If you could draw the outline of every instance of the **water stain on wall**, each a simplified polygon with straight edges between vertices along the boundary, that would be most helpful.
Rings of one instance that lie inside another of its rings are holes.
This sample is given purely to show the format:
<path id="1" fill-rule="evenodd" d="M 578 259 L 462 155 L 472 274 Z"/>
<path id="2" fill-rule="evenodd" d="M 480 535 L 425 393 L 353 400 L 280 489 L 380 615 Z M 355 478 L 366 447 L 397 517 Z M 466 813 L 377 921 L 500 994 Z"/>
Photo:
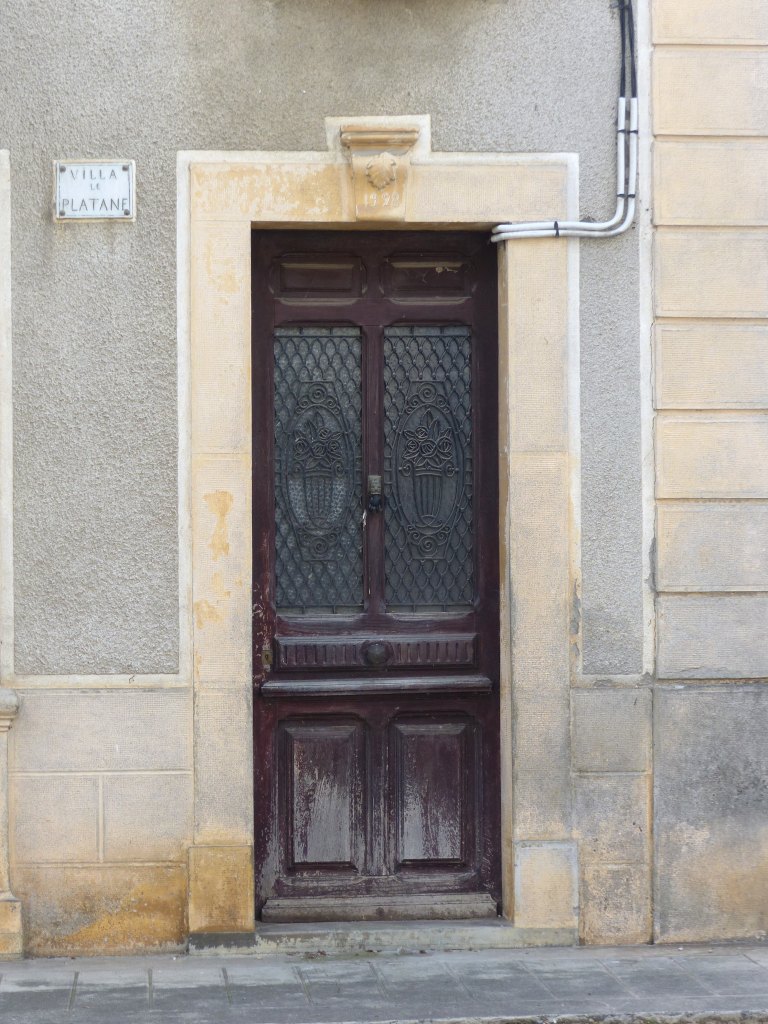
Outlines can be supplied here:
<path id="1" fill-rule="evenodd" d="M 208 545 L 215 559 L 229 554 L 230 548 L 228 536 L 227 517 L 233 506 L 233 495 L 227 491 L 220 490 L 203 495 L 210 511 L 216 518 L 216 524 Z"/>

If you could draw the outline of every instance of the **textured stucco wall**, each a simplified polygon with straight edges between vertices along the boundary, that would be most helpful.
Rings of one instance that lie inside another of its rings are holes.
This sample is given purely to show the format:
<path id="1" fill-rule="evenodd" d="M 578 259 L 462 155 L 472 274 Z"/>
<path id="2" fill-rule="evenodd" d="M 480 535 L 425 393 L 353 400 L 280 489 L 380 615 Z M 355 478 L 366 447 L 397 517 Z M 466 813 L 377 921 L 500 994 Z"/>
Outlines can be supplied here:
<path id="1" fill-rule="evenodd" d="M 16 671 L 27 673 L 173 672 L 178 662 L 176 505 L 175 156 L 178 149 L 325 149 L 324 115 L 430 113 L 435 150 L 576 151 L 581 154 L 582 211 L 599 219 L 613 204 L 613 128 L 616 82 L 617 27 L 608 0 L 486 2 L 482 0 L 315 0 L 229 0 L 224 4 L 194 0 L 93 0 L 85 5 L 68 0 L 3 0 L 0 66 L 14 70 L 0 79 L 0 144 L 12 151 L 15 458 Z M 612 673 L 641 670 L 641 557 L 636 236 L 582 247 L 584 617 L 585 671 Z M 57 157 L 132 157 L 137 160 L 139 209 L 137 225 L 53 225 L 50 217 L 51 161 Z"/>

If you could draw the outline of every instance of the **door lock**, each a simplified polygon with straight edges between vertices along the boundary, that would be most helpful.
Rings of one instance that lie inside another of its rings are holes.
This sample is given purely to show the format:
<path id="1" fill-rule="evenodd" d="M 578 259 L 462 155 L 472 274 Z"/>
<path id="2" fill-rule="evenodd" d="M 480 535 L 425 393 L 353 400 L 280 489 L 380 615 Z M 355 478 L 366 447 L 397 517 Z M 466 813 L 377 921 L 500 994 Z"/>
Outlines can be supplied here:
<path id="1" fill-rule="evenodd" d="M 368 513 L 379 513 L 383 511 L 384 505 L 384 500 L 382 492 L 382 477 L 379 475 L 369 475 L 367 479 L 367 491 L 368 493 L 366 509 Z"/>
<path id="2" fill-rule="evenodd" d="M 266 644 L 262 648 L 261 655 L 262 670 L 266 673 L 270 672 L 273 666 L 273 651 L 271 645 Z"/>

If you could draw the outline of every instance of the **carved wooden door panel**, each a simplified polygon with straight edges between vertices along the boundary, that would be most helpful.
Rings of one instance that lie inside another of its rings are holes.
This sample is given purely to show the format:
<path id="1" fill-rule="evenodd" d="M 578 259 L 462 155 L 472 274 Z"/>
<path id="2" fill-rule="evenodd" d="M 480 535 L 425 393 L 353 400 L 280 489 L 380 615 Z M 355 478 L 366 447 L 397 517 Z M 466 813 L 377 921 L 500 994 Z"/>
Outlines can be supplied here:
<path id="1" fill-rule="evenodd" d="M 254 429 L 254 686 L 257 901 L 264 920 L 322 920 L 388 917 L 474 917 L 495 915 L 499 893 L 498 545 L 496 255 L 485 234 L 463 233 L 255 232 L 253 241 Z"/>

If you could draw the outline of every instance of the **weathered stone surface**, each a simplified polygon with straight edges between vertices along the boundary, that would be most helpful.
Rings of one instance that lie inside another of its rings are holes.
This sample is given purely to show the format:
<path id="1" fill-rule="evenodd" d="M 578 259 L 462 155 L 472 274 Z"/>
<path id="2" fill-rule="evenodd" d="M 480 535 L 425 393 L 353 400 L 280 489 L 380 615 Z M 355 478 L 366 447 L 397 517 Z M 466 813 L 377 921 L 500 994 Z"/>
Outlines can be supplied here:
<path id="1" fill-rule="evenodd" d="M 567 184 L 560 168 L 554 166 L 479 166 L 469 185 L 460 168 L 445 163 L 436 165 L 412 164 L 408 206 L 411 216 L 406 215 L 406 220 L 423 221 L 440 216 L 450 203 L 452 214 L 452 222 L 476 224 L 479 217 L 493 223 L 500 208 L 507 210 L 505 217 L 511 220 L 538 219 L 541 210 L 549 210 L 552 217 L 563 216 L 567 206 Z"/>
<path id="2" fill-rule="evenodd" d="M 251 425 L 249 404 L 241 402 L 242 382 L 250 379 L 250 349 L 241 345 L 237 326 L 250 315 L 250 234 L 247 224 L 194 223 L 192 227 L 192 245 L 205 256 L 194 263 L 191 286 L 191 308 L 192 378 L 191 382 L 192 452 L 249 452 L 251 447 Z"/>
<path id="3" fill-rule="evenodd" d="M 58 863 L 73 861 L 97 861 L 99 857 L 99 782 L 95 776 L 66 775 L 62 776 L 15 776 L 12 780 L 12 816 L 14 839 L 14 856 L 19 862 Z"/>
<path id="4" fill-rule="evenodd" d="M 251 517 L 252 487 L 250 459 L 244 455 L 196 456 L 192 466 L 192 525 L 194 672 L 196 682 L 226 685 L 235 681 L 241 687 L 251 686 L 251 624 L 253 616 L 251 582 Z M 247 413 L 250 421 L 250 404 L 247 400 Z"/>
<path id="5" fill-rule="evenodd" d="M 768 929 L 768 819 L 768 689 L 760 686 L 660 689 L 655 701 L 655 813 L 657 896 L 656 939 L 669 942 L 722 940 L 762 936 Z"/>
<path id="6" fill-rule="evenodd" d="M 606 863 L 649 862 L 649 853 L 651 780 L 646 775 L 585 775 L 574 778 L 574 838 L 578 839 L 581 863 L 590 866 L 598 862 Z"/>
<path id="7" fill-rule="evenodd" d="M 768 596 L 759 594 L 685 595 L 667 595 L 660 596 L 657 606 L 657 624 L 658 646 L 657 673 L 660 678 L 733 679 L 768 676 L 768 648 L 765 643 L 768 632 Z"/>
<path id="8" fill-rule="evenodd" d="M 566 839 L 570 833 L 571 810 L 569 736 L 569 712 L 567 699 L 549 700 L 543 697 L 538 702 L 532 697 L 522 700 L 516 698 L 513 724 L 515 753 L 513 797 L 514 801 L 513 825 L 515 839 Z"/>
<path id="9" fill-rule="evenodd" d="M 343 190 L 346 182 L 342 167 L 332 165 L 322 159 L 310 158 L 304 160 L 288 162 L 282 172 L 280 185 L 276 188 L 269 162 L 265 159 L 239 164 L 230 162 L 191 166 L 191 209 L 193 222 L 217 221 L 242 222 L 269 220 L 287 225 L 305 222 L 337 225 L 353 218 Z"/>
<path id="10" fill-rule="evenodd" d="M 191 774 L 169 774 L 124 774 L 105 777 L 103 781 L 103 799 L 104 861 L 187 861 L 187 848 L 192 838 L 193 799 Z"/>
<path id="11" fill-rule="evenodd" d="M 768 316 L 768 241 L 765 232 L 679 228 L 659 228 L 656 233 L 655 250 L 655 307 L 657 316 L 744 318 Z"/>
<path id="12" fill-rule="evenodd" d="M 26 953 L 33 956 L 84 955 L 109 954 L 180 948 L 186 937 L 187 872 L 179 865 L 81 867 L 17 866 L 14 875 L 14 887 L 24 909 Z"/>
<path id="13" fill-rule="evenodd" d="M 570 674 L 569 607 L 568 462 L 566 456 L 546 453 L 515 456 L 511 461 L 509 487 L 511 528 L 509 543 L 514 608 L 511 643 L 511 672 L 513 681 L 514 785 L 514 826 L 516 838 L 560 839 L 567 838 L 570 818 L 569 691 Z"/>
<path id="14" fill-rule="evenodd" d="M 654 40 L 658 43 L 670 43 L 707 44 L 718 43 L 763 44 L 768 43 L 768 10 L 762 0 L 731 0 L 726 5 L 719 0 L 653 0 L 653 28 Z"/>
<path id="15" fill-rule="evenodd" d="M 691 324 L 659 324 L 656 329 L 656 404 L 658 409 L 758 409 L 768 407 L 768 327 L 726 323 L 711 324 L 702 322 Z"/>
<path id="16" fill-rule="evenodd" d="M 515 455 L 510 464 L 510 516 L 513 526 L 509 540 L 509 556 L 514 584 L 513 647 L 513 670 L 516 691 L 550 697 L 567 694 L 570 678 L 569 621 L 569 538 L 567 509 L 568 505 L 568 461 L 563 455 Z"/>
<path id="17" fill-rule="evenodd" d="M 656 223 L 662 225 L 697 225 L 750 226 L 768 224 L 768 146 L 762 143 L 725 141 L 717 142 L 676 142 L 660 139 L 655 146 L 655 194 L 654 215 Z M 733 182 L 739 182 L 738 188 L 733 187 Z"/>
<path id="18" fill-rule="evenodd" d="M 580 932 L 583 943 L 599 945 L 617 944 L 639 944 L 651 941 L 652 927 L 651 894 L 651 870 L 648 864 L 591 864 L 584 870 L 581 888 L 581 917 Z"/>
<path id="19" fill-rule="evenodd" d="M 660 590 L 683 591 L 768 591 L 768 503 L 746 502 L 712 503 L 677 503 L 661 503 L 657 512 L 657 585 Z"/>
<path id="20" fill-rule="evenodd" d="M 768 135 L 768 109 L 761 99 L 755 83 L 768 80 L 768 53 L 763 50 L 741 50 L 707 47 L 689 49 L 666 47 L 656 50 L 654 57 L 654 127 L 657 135 Z"/>
<path id="21" fill-rule="evenodd" d="M 575 843 L 565 842 L 515 842 L 515 897 L 514 924 L 521 928 L 570 928 L 577 926 L 578 912 L 577 849 Z"/>
<path id="22" fill-rule="evenodd" d="M 11 732 L 10 764 L 12 769 L 25 771 L 168 770 L 191 768 L 192 754 L 191 713 L 192 707 L 191 692 L 186 689 L 142 690 L 132 691 L 123 690 L 101 691 L 39 691 L 27 690 L 24 695 L 23 707 Z"/>
<path id="23" fill-rule="evenodd" d="M 211 688 L 200 692 L 195 700 L 195 778 L 194 801 L 195 840 L 198 845 L 230 845 L 251 843 L 253 834 L 253 793 L 252 708 L 250 692 L 228 689 L 220 690 Z"/>
<path id="24" fill-rule="evenodd" d="M 643 772 L 649 767 L 651 740 L 651 710 L 652 696 L 650 690 L 645 688 L 613 690 L 599 688 L 595 690 L 574 690 L 571 695 L 571 728 L 572 762 L 574 770 L 580 772 Z"/>
<path id="25" fill-rule="evenodd" d="M 510 407 L 510 447 L 513 452 L 568 451 L 568 334 L 567 249 L 556 242 L 543 240 L 534 250 L 512 245 L 507 253 L 510 352 L 507 384 Z"/>
<path id="26" fill-rule="evenodd" d="M 8 960 L 21 959 L 24 954 L 23 919 L 21 902 L 17 899 L 7 896 L 0 899 L 0 958 Z"/>
<path id="27" fill-rule="evenodd" d="M 657 418 L 657 498 L 755 498 L 768 497 L 768 415 L 758 413 L 730 414 L 682 414 L 664 413 Z"/>
<path id="28" fill-rule="evenodd" d="M 253 850 L 251 846 L 196 846 L 189 849 L 189 922 L 190 932 L 237 932 L 252 931 L 254 927 L 254 875 Z"/>

